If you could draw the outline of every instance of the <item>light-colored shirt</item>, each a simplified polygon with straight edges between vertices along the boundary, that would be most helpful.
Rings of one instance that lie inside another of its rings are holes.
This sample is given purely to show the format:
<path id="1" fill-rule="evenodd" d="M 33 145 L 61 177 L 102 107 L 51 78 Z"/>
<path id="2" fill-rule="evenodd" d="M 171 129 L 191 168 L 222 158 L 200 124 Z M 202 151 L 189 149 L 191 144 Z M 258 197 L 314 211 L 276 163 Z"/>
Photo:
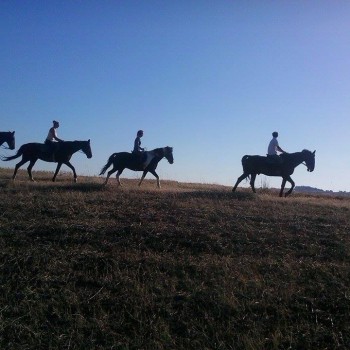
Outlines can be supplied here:
<path id="1" fill-rule="evenodd" d="M 50 128 L 50 129 L 47 136 L 46 140 L 50 141 L 55 142 L 57 137 L 56 129 L 54 127 Z"/>
<path id="2" fill-rule="evenodd" d="M 268 148 L 267 154 L 270 155 L 276 155 L 277 153 L 277 148 L 279 145 L 277 140 L 278 139 L 274 137 L 270 142 Z"/>

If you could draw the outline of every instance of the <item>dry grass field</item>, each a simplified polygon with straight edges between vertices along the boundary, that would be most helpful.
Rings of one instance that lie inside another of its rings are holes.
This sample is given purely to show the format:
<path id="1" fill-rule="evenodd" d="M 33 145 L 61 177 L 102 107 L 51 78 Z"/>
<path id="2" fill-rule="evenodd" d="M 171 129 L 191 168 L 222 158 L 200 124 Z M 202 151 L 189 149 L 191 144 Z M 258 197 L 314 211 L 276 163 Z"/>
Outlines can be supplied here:
<path id="1" fill-rule="evenodd" d="M 106 188 L 101 186 L 103 178 L 82 176 L 74 185 L 70 173 L 59 176 L 56 183 L 49 182 L 53 173 L 34 172 L 37 182 L 31 184 L 25 171 L 20 171 L 16 182 L 11 182 L 12 169 L 0 169 L 0 349 L 160 349 L 239 349 L 260 350 L 265 349 L 350 349 L 350 198 L 293 194 L 288 198 L 279 198 L 276 192 L 266 189 L 254 193 L 240 188 L 234 195 L 229 187 L 161 181 L 162 189 L 156 190 L 154 180 L 147 180 L 141 188 L 137 188 L 137 180 L 124 180 L 124 188 L 118 188 L 112 178 Z"/>

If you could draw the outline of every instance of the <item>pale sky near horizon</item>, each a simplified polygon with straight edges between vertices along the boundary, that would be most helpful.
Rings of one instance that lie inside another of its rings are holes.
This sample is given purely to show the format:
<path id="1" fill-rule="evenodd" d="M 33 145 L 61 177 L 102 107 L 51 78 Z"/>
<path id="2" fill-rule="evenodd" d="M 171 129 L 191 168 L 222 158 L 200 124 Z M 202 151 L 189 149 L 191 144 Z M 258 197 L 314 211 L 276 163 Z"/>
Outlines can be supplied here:
<path id="1" fill-rule="evenodd" d="M 131 150 L 138 129 L 144 129 L 142 143 L 148 150 L 169 145 L 174 148 L 175 163 L 171 165 L 163 159 L 157 169 L 161 179 L 232 185 L 242 173 L 241 159 L 244 154 L 265 154 L 273 131 L 279 131 L 279 145 L 288 152 L 297 152 L 305 149 L 316 150 L 316 165 L 314 173 L 308 173 L 303 165 L 299 166 L 292 177 L 298 186 L 310 186 L 333 191 L 350 191 L 349 131 L 350 127 L 350 1 L 200 1 L 154 1 L 117 0 L 113 1 L 4 1 L 0 1 L 0 106 L 0 131 L 16 130 L 16 148 L 27 142 L 43 142 L 54 119 L 61 123 L 58 134 L 64 140 L 91 140 L 93 157 L 89 160 L 79 152 L 71 160 L 79 175 L 97 175 L 112 153 Z M 255 184 L 280 187 L 281 179 L 259 176 Z M 38 161 L 33 170 L 55 170 L 55 164 Z M 17 161 L 0 162 L 0 167 L 14 167 Z M 133 178 L 142 174 L 125 170 L 123 176 Z M 9 155 L 15 152 L 0 149 L 0 154 Z M 62 171 L 71 171 L 63 165 Z"/>

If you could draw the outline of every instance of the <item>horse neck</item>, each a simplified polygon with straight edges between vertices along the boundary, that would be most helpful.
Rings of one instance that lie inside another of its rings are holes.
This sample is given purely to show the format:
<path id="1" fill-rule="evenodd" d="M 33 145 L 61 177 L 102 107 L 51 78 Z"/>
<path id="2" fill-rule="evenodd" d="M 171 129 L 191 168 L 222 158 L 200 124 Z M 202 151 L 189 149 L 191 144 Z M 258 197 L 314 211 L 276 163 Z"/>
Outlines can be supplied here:
<path id="1" fill-rule="evenodd" d="M 66 149 L 74 153 L 82 149 L 82 141 L 65 141 L 64 143 L 63 141 L 63 146 L 66 146 Z"/>
<path id="2" fill-rule="evenodd" d="M 304 157 L 303 152 L 298 152 L 290 154 L 292 162 L 295 167 L 299 165 L 304 161 L 305 161 Z"/>
<path id="3" fill-rule="evenodd" d="M 156 157 L 160 159 L 164 158 L 165 155 L 164 148 L 157 148 L 158 149 L 154 149 L 152 152 L 156 155 Z"/>

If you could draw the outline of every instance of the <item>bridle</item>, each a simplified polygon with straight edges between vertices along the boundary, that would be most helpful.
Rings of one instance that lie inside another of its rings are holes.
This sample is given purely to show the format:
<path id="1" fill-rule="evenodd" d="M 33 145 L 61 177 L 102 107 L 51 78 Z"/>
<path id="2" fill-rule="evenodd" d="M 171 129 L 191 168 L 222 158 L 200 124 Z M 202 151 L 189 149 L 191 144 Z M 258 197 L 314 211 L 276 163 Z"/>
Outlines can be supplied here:
<path id="1" fill-rule="evenodd" d="M 5 147 L 3 143 L 0 147 L 4 149 L 8 150 L 12 149 L 8 146 L 6 148 L 6 145 Z M 7 144 L 7 141 L 3 141 L 6 142 Z"/>

